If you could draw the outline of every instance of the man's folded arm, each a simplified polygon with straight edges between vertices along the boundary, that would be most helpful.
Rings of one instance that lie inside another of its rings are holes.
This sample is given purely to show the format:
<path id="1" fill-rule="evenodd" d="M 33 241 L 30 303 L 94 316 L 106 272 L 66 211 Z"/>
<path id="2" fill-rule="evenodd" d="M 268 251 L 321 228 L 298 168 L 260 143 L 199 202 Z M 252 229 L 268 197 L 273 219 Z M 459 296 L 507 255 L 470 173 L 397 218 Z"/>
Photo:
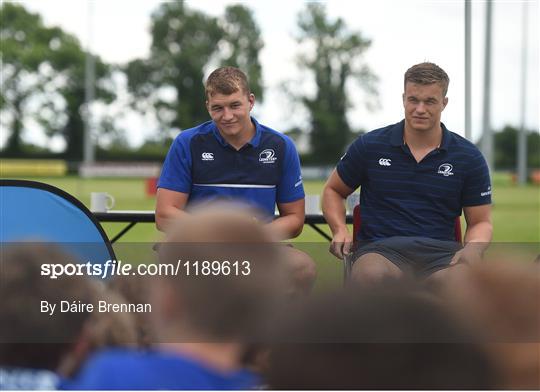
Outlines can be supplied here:
<path id="1" fill-rule="evenodd" d="M 488 246 L 491 240 L 493 231 L 491 219 L 491 204 L 465 207 L 463 209 L 467 226 L 464 239 L 465 247 L 454 256 L 450 263 L 452 265 L 462 262 L 475 263 L 482 259 L 482 255 L 484 251 Z"/>
<path id="2" fill-rule="evenodd" d="M 463 209 L 467 225 L 464 241 L 466 243 L 476 242 L 488 244 L 492 238 L 492 230 L 493 232 L 491 217 L 491 204 L 477 206 L 465 207 Z"/>
<path id="3" fill-rule="evenodd" d="M 333 238 L 330 250 L 333 254 L 339 258 L 343 258 L 343 256 L 349 252 L 352 240 L 352 237 L 347 228 L 345 217 L 345 200 L 354 190 L 344 183 L 335 169 L 327 181 L 323 190 L 322 207 L 324 216 L 332 232 Z"/>
<path id="4" fill-rule="evenodd" d="M 292 202 L 284 203 L 276 203 L 280 214 L 279 217 L 274 220 L 270 223 L 270 227 L 275 230 L 280 239 L 289 239 L 294 238 L 301 234 L 303 228 L 305 217 L 305 202 L 304 197 L 300 199 Z"/>
<path id="5" fill-rule="evenodd" d="M 163 188 L 158 188 L 155 214 L 156 218 L 156 226 L 158 230 L 165 231 L 170 221 L 179 218 L 185 214 L 184 209 L 187 203 L 189 197 L 188 193 L 179 192 Z"/>

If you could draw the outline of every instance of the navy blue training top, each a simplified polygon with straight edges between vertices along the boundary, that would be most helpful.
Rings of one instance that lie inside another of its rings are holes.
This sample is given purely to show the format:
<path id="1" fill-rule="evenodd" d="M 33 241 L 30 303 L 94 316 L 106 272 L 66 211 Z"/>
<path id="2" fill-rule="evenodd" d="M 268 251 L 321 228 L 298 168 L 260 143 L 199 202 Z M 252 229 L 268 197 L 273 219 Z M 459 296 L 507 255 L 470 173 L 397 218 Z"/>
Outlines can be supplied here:
<path id="1" fill-rule="evenodd" d="M 257 122 L 253 117 L 252 119 L 256 129 L 255 136 L 238 151 L 226 142 L 219 132 L 214 122 L 210 121 L 180 133 L 173 142 L 163 165 L 158 187 L 189 194 L 188 204 L 195 202 L 208 201 L 219 199 L 241 201 L 253 206 L 273 218 L 276 203 L 288 203 L 304 198 L 304 194 L 298 154 L 294 145 L 290 138 Z"/>
<path id="2" fill-rule="evenodd" d="M 337 172 L 345 184 L 353 189 L 361 187 L 360 198 L 360 207 L 362 223 L 357 239 L 366 241 L 398 236 L 419 236 L 450 241 L 454 241 L 454 222 L 456 217 L 461 215 L 462 207 L 491 204 L 491 187 L 488 167 L 482 155 L 475 145 L 464 138 L 450 131 L 441 123 L 443 135 L 440 147 L 432 151 L 418 163 L 403 140 L 404 120 L 401 122 L 370 132 L 359 137 L 353 142 L 337 166 Z"/>

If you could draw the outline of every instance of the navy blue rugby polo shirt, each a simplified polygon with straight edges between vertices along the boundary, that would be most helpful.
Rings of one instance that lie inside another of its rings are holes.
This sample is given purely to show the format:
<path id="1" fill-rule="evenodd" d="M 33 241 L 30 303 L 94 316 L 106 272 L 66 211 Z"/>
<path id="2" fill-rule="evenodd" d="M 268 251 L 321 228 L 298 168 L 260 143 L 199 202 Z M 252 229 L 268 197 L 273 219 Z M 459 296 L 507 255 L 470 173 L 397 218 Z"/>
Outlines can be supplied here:
<path id="1" fill-rule="evenodd" d="M 454 219 L 461 214 L 463 207 L 491 204 L 491 187 L 488 167 L 480 151 L 468 140 L 450 131 L 441 123 L 443 134 L 441 145 L 417 163 L 410 150 L 403 140 L 404 120 L 400 122 L 365 134 L 355 140 L 337 166 L 337 172 L 344 183 L 353 189 L 361 187 L 360 200 L 362 223 L 357 240 L 373 240 L 397 236 L 419 236 L 450 241 L 454 240 Z"/>
<path id="2" fill-rule="evenodd" d="M 188 203 L 216 200 L 231 200 L 242 201 L 259 209 L 269 217 L 273 217 L 276 203 L 288 203 L 304 198 L 304 194 L 298 154 L 294 145 L 290 138 L 278 132 L 260 124 L 253 117 L 252 120 L 257 130 L 251 141 L 238 150 L 227 143 L 220 134 L 214 122 L 210 121 L 180 133 L 173 142 L 163 165 L 158 187 L 189 194 Z"/>

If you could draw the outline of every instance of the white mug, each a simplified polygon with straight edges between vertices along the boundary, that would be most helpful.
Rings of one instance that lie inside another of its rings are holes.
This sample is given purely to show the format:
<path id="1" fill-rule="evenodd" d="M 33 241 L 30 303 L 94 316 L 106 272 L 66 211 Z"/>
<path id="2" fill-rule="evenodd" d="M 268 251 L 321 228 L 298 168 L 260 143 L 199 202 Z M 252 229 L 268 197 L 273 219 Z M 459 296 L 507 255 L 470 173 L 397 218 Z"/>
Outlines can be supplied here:
<path id="1" fill-rule="evenodd" d="M 90 206 L 91 204 L 90 210 L 93 212 L 105 212 L 110 209 L 114 208 L 114 198 L 110 194 L 103 192 L 91 192 L 91 201 Z"/>
<path id="2" fill-rule="evenodd" d="M 305 213 L 308 214 L 320 214 L 320 195 L 306 195 L 305 200 Z"/>

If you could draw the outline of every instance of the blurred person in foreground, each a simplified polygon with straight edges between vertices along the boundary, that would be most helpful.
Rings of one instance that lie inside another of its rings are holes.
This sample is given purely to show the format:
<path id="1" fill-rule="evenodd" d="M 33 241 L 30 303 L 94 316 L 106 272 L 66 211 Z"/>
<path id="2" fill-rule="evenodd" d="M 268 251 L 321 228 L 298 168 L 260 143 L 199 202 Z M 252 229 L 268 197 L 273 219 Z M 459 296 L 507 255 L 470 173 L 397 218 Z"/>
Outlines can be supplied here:
<path id="1" fill-rule="evenodd" d="M 165 231 L 169 222 L 186 216 L 186 209 L 196 204 L 220 200 L 234 200 L 246 203 L 264 212 L 264 219 L 277 234 L 280 240 L 297 237 L 302 231 L 305 217 L 304 206 L 304 193 L 298 154 L 293 143 L 287 136 L 259 123 L 250 114 L 255 104 L 255 96 L 250 90 L 247 77 L 241 70 L 233 67 L 223 67 L 212 71 L 205 84 L 206 106 L 211 120 L 180 133 L 173 142 L 164 163 L 158 185 L 156 208 L 156 225 L 159 230 Z M 287 251 L 296 289 L 300 292 L 308 292 L 314 283 L 316 275 L 314 261 L 305 253 L 291 247 Z M 274 219 L 276 205 L 280 215 Z"/>
<path id="2" fill-rule="evenodd" d="M 338 258 L 349 257 L 353 259 L 352 278 L 365 283 L 377 282 L 386 278 L 397 278 L 408 272 L 424 277 L 431 276 L 435 280 L 442 280 L 450 273 L 457 273 L 464 264 L 478 262 L 492 235 L 491 210 L 491 186 L 488 168 L 482 155 L 473 143 L 448 130 L 441 120 L 441 115 L 448 102 L 447 94 L 449 79 L 445 71 L 433 63 L 414 64 L 404 75 L 404 92 L 402 96 L 405 119 L 398 123 L 375 130 L 359 137 L 353 142 L 327 181 L 323 193 L 323 211 L 333 235 L 330 251 Z M 360 210 L 362 223 L 357 238 L 353 239 L 346 226 L 344 200 L 360 186 Z M 467 225 L 463 247 L 454 239 L 454 221 L 463 211 Z M 353 240 L 358 242 L 358 249 L 350 255 Z"/>
<path id="3" fill-rule="evenodd" d="M 121 296 L 127 303 L 136 304 L 145 303 L 149 297 L 149 285 L 151 277 L 144 275 L 137 274 L 130 276 L 121 276 L 117 275 L 111 278 L 108 285 L 113 294 Z M 151 333 L 150 324 L 150 315 L 147 313 L 132 313 L 135 324 L 136 334 L 136 340 L 137 346 L 143 349 L 149 347 L 154 340 Z"/>
<path id="4" fill-rule="evenodd" d="M 340 292 L 309 298 L 306 305 L 285 310 L 283 319 L 274 330 L 275 343 L 272 347 L 266 378 L 270 389 L 352 390 L 400 390 L 404 389 L 458 390 L 492 389 L 498 387 L 498 381 L 487 355 L 475 341 L 474 335 L 439 304 L 417 287 L 401 282 L 384 282 L 379 285 L 367 288 L 350 287 Z"/>
<path id="5" fill-rule="evenodd" d="M 84 324 L 82 332 L 74 344 L 72 349 L 65 356 L 61 364 L 58 368 L 58 372 L 65 378 L 65 382 L 61 385 L 61 389 L 69 389 L 70 378 L 75 377 L 90 356 L 101 350 L 115 348 L 141 349 L 144 347 L 138 336 L 138 332 L 137 313 L 111 312 L 93 311 Z M 118 293 L 99 282 L 99 300 L 112 304 L 122 305 L 129 303 L 126 299 Z"/>
<path id="6" fill-rule="evenodd" d="M 442 297 L 453 306 L 456 315 L 472 328 L 476 328 L 481 338 L 480 342 L 486 347 L 502 380 L 501 388 L 516 390 L 540 390 L 540 266 L 536 263 L 517 262 L 507 258 L 503 260 L 491 260 L 483 264 L 475 265 L 468 269 L 457 279 L 449 279 L 440 286 Z"/>
<path id="7" fill-rule="evenodd" d="M 149 284 L 152 307 L 151 320 L 152 335 L 156 340 L 149 350 L 142 352 L 123 350 L 104 351 L 92 358 L 71 386 L 75 389 L 207 389 L 213 390 L 230 389 L 251 389 L 259 384 L 258 378 L 241 365 L 247 347 L 259 338 L 257 334 L 274 306 L 278 305 L 279 293 L 283 292 L 282 247 L 274 244 L 275 238 L 267 227 L 257 222 L 245 208 L 241 212 L 230 205 L 217 205 L 185 216 L 168 226 L 166 241 L 159 249 L 160 265 L 180 263 L 178 274 L 154 277 Z M 206 260 L 232 263 L 237 259 L 242 263 L 239 269 L 229 268 L 207 270 L 195 267 L 195 263 Z M 189 262 L 189 271 L 184 265 Z M 250 264 L 247 269 L 244 260 Z"/>
<path id="8" fill-rule="evenodd" d="M 0 311 L 1 316 L 0 329 L 0 390 L 27 389 L 56 389 L 63 386 L 89 354 L 99 347 L 110 346 L 132 346 L 135 340 L 134 325 L 129 314 L 113 314 L 83 311 L 79 312 L 56 311 L 51 314 L 42 310 L 42 303 L 56 304 L 58 309 L 61 301 L 65 301 L 96 305 L 99 299 L 121 302 L 121 298 L 111 298 L 100 281 L 84 276 L 62 276 L 57 279 L 52 279 L 41 274 L 42 264 L 64 264 L 78 261 L 59 247 L 43 243 L 22 243 L 15 245 L 2 245 L 0 297 Z"/>

